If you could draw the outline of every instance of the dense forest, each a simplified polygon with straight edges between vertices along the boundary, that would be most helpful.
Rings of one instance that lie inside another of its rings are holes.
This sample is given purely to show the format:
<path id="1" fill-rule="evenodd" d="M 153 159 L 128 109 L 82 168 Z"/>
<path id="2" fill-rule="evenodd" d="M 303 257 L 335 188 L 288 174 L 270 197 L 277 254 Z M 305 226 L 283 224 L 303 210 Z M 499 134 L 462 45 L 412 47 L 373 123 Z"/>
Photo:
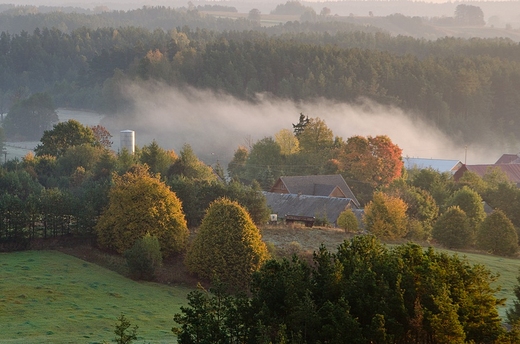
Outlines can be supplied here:
<path id="1" fill-rule="evenodd" d="M 32 31 L 3 31 L 0 35 L 0 112 L 7 113 L 15 102 L 37 92 L 48 92 L 58 107 L 86 108 L 111 113 L 131 111 L 132 101 L 119 92 L 121 85 L 129 81 L 156 80 L 175 86 L 190 85 L 200 88 L 224 91 L 234 96 L 254 102 L 257 93 L 294 101 L 325 98 L 339 102 L 358 102 L 365 99 L 399 107 L 440 128 L 454 139 L 467 144 L 475 141 L 514 146 L 519 128 L 520 83 L 519 44 L 507 39 L 470 39 L 444 38 L 431 41 L 402 36 L 395 37 L 376 28 L 334 21 L 302 22 L 289 22 L 268 28 L 260 28 L 255 21 L 223 19 L 201 14 L 196 10 L 180 10 L 158 7 L 125 12 L 110 12 L 104 16 L 73 13 L 60 13 L 15 15 L 3 14 L 18 23 L 55 16 L 68 16 L 74 25 L 61 29 L 43 24 Z M 124 25 L 147 20 L 153 25 L 140 27 Z M 119 18 L 123 19 L 99 22 L 100 18 Z M 6 132 L 8 138 L 20 133 Z M 10 22 L 3 17 L 2 23 Z"/>

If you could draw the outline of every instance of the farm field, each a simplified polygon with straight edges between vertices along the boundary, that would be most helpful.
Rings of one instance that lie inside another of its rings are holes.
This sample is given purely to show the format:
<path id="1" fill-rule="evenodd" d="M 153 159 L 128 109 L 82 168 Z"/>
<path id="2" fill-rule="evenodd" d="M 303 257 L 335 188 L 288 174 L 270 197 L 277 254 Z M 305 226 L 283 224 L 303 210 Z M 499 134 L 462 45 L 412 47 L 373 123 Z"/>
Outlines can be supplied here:
<path id="1" fill-rule="evenodd" d="M 186 297 L 191 288 L 175 287 L 154 283 L 137 282 L 94 264 L 82 260 L 56 251 L 26 251 L 0 254 L 0 322 L 2 326 L 0 343 L 94 343 L 111 342 L 114 337 L 114 324 L 122 312 L 133 325 L 139 325 L 138 334 L 139 340 L 148 343 L 176 343 L 175 337 L 170 330 L 174 324 L 173 315 L 180 311 L 180 307 L 186 304 Z"/>

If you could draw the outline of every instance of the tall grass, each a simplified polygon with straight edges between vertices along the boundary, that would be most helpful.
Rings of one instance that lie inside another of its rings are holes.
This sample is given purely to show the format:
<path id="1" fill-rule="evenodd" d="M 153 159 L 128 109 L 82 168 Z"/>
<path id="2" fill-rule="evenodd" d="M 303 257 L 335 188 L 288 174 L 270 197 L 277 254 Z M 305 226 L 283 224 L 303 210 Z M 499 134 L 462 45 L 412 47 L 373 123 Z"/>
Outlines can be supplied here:
<path id="1" fill-rule="evenodd" d="M 170 330 L 174 324 L 172 319 L 174 314 L 179 312 L 182 305 L 186 305 L 186 297 L 190 289 L 181 287 L 173 287 L 152 283 L 144 283 L 133 281 L 106 269 L 56 251 L 27 251 L 4 254 L 0 254 L 0 343 L 100 343 L 104 341 L 111 342 L 115 336 L 113 332 L 117 317 L 122 313 L 132 324 L 139 326 L 138 332 L 139 342 L 154 343 L 171 343 L 177 342 Z"/>

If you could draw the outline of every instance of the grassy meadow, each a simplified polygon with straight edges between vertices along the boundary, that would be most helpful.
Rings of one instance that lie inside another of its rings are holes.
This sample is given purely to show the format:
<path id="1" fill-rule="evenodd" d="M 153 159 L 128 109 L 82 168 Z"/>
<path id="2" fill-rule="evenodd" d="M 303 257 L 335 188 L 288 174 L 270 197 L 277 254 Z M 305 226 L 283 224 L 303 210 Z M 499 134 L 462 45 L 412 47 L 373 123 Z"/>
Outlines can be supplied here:
<path id="1" fill-rule="evenodd" d="M 112 342 L 115 336 L 113 332 L 117 318 L 122 312 L 133 325 L 138 325 L 138 343 L 175 343 L 176 339 L 170 330 L 175 324 L 172 319 L 174 314 L 179 312 L 181 306 L 186 305 L 186 296 L 191 289 L 184 287 L 175 287 L 154 283 L 136 282 L 110 270 L 57 251 L 25 251 L 0 254 L 0 322 L 2 326 L 0 333 L 0 343 L 93 343 Z M 311 250 L 311 243 L 317 246 L 321 242 L 333 250 L 347 237 L 343 232 L 313 229 L 264 230 L 264 240 L 273 243 L 277 250 L 285 250 L 296 245 L 303 251 Z M 506 309 L 513 303 L 514 297 L 513 289 L 516 284 L 520 260 L 481 254 L 440 250 L 465 256 L 471 264 L 482 264 L 488 267 L 492 273 L 500 275 L 496 285 L 501 285 L 501 291 L 497 294 L 497 298 L 507 298 L 506 306 L 498 308 L 500 315 L 505 319 Z"/>
<path id="2" fill-rule="evenodd" d="M 180 311 L 180 306 L 186 305 L 186 296 L 190 289 L 181 287 L 174 287 L 153 283 L 136 282 L 109 270 L 56 251 L 27 251 L 0 254 L 0 321 L 1 325 L 0 343 L 100 343 L 104 341 L 111 342 L 115 337 L 113 332 L 116 321 L 122 312 L 133 325 L 139 325 L 138 333 L 139 342 L 154 343 L 176 343 L 175 336 L 170 332 L 173 325 L 173 315 Z"/>

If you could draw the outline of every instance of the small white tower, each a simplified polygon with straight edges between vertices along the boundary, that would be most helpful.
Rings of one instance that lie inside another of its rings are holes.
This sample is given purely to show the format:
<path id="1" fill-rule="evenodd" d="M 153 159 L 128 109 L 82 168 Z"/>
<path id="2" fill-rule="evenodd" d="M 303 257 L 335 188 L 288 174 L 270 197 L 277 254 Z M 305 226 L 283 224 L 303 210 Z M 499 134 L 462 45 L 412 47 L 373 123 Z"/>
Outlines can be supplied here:
<path id="1" fill-rule="evenodd" d="M 121 131 L 120 132 L 120 146 L 121 150 L 124 148 L 126 148 L 130 154 L 134 154 L 135 150 L 135 132 L 132 130 L 123 130 Z"/>

